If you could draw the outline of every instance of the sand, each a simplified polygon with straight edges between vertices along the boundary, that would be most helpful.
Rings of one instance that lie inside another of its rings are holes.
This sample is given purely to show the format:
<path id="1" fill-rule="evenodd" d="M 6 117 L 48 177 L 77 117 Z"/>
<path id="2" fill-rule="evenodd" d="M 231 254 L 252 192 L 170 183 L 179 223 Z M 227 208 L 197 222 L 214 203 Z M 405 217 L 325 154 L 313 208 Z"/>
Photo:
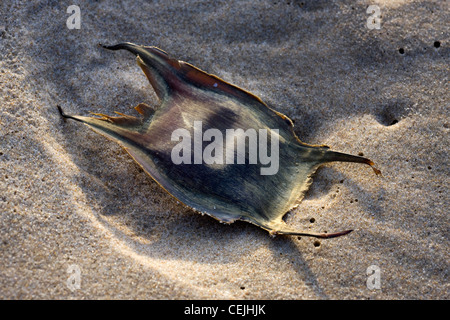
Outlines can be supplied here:
<path id="1" fill-rule="evenodd" d="M 157 1 L 127 1 L 120 5 L 104 1 L 77 1 L 81 14 L 80 29 L 67 29 L 67 4 L 59 1 L 3 1 L 0 6 L 0 299 L 449 299 L 449 196 L 449 9 L 446 1 L 293 1 Z M 330 164 L 319 169 L 302 204 L 286 216 L 286 222 L 295 228 L 318 232 L 354 229 L 348 236 L 325 240 L 284 236 L 271 237 L 263 230 L 241 221 L 227 226 L 192 211 L 163 191 L 121 148 L 78 123 L 62 121 L 55 106 L 59 104 L 69 113 L 86 115 L 91 111 L 111 114 L 115 111 L 134 115 L 132 107 L 142 102 L 157 106 L 157 97 L 130 53 L 101 50 L 97 43 L 113 44 L 125 41 L 160 47 L 168 53 L 259 95 L 268 105 L 295 120 L 295 132 L 304 142 L 330 145 L 334 150 L 367 156 L 384 174 L 378 178 L 369 167 L 356 164 Z M 367 28 L 368 5 L 377 5 L 381 14 L 380 29 Z"/>

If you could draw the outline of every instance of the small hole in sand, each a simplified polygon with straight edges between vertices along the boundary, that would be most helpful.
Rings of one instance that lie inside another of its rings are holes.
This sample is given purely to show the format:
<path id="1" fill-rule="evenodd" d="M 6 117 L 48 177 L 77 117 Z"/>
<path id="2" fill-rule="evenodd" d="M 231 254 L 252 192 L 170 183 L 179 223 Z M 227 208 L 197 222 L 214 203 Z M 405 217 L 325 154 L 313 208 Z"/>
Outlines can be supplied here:
<path id="1" fill-rule="evenodd" d="M 321 242 L 317 240 L 316 241 L 315 240 L 313 244 L 315 247 L 319 247 L 321 243 L 319 243 Z"/>
<path id="2" fill-rule="evenodd" d="M 440 45 L 440 41 L 435 41 L 434 43 L 434 47 L 437 48 L 439 48 L 441 44 Z"/>
<path id="3" fill-rule="evenodd" d="M 402 53 L 402 56 L 405 52 L 404 48 L 399 48 L 399 50 L 398 50 L 401 55 Z"/>
<path id="4" fill-rule="evenodd" d="M 377 116 L 379 123 L 385 126 L 391 126 L 396 124 L 406 115 L 407 104 L 403 102 L 393 101 L 380 106 Z"/>
<path id="5" fill-rule="evenodd" d="M 311 218 L 310 221 L 310 223 L 314 223 L 315 222 L 315 218 Z"/>

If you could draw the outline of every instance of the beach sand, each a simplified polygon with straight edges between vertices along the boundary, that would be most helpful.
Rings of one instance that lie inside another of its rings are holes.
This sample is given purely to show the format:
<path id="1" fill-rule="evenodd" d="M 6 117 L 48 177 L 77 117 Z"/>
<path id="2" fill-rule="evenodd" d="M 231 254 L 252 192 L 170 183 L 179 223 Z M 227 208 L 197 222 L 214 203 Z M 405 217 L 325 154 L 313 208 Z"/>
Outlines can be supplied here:
<path id="1" fill-rule="evenodd" d="M 4 1 L 0 5 L 0 299 L 449 299 L 449 96 L 449 10 L 446 1 L 307 1 L 177 1 L 169 5 L 166 1 L 126 1 L 123 5 L 100 1 L 77 1 L 81 15 L 80 29 L 67 28 L 67 4 L 56 1 Z M 320 168 L 302 204 L 286 215 L 286 222 L 295 229 L 318 232 L 354 229 L 352 233 L 339 238 L 322 240 L 307 237 L 271 236 L 265 231 L 243 221 L 225 225 L 190 210 L 167 193 L 142 170 L 121 147 L 80 124 L 62 120 L 55 105 L 61 105 L 67 113 L 86 115 L 91 111 L 112 115 L 114 111 L 135 115 L 134 105 L 144 102 L 157 107 L 158 98 L 130 53 L 105 51 L 96 44 L 114 44 L 125 41 L 159 47 L 170 54 L 256 94 L 271 107 L 294 120 L 296 133 L 303 142 L 328 145 L 334 150 L 369 157 L 383 173 L 380 178 L 367 166 L 337 162 Z M 369 29 L 367 20 L 374 15 L 366 12 L 369 5 L 377 5 L 381 16 L 380 29 Z"/>

